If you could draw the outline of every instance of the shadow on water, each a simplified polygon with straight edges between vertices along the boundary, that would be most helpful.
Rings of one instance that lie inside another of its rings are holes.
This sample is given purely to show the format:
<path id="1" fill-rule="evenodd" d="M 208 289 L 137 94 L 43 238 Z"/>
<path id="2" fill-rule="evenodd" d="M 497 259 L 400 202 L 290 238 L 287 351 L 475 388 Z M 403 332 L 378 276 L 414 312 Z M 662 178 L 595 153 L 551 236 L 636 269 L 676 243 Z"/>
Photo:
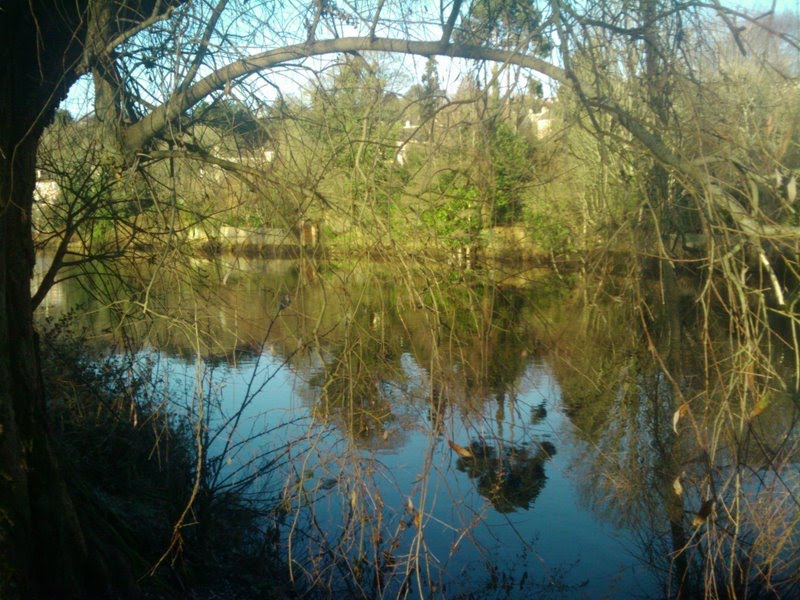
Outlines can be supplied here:
<path id="1" fill-rule="evenodd" d="M 734 596 L 743 589 L 754 595 L 762 566 L 775 568 L 774 589 L 792 589 L 791 576 L 781 588 L 778 580 L 796 571 L 797 460 L 796 397 L 770 388 L 768 404 L 733 434 L 723 424 L 743 417 L 729 405 L 720 381 L 740 367 L 721 319 L 718 332 L 703 329 L 690 303 L 676 320 L 658 310 L 657 291 L 612 278 L 592 286 L 593 302 L 584 302 L 587 283 L 548 271 L 447 273 L 419 270 L 401 275 L 387 265 L 364 263 L 334 266 L 292 261 L 238 260 L 234 265 L 195 261 L 189 272 L 157 280 L 146 299 L 139 296 L 108 311 L 70 281 L 60 284 L 40 310 L 53 313 L 79 304 L 100 348 L 112 348 L 122 332 L 147 352 L 161 354 L 172 379 L 175 405 L 189 411 L 199 396 L 211 408 L 209 454 L 215 455 L 219 478 L 252 476 L 259 445 L 284 448 L 281 476 L 265 485 L 278 501 L 275 513 L 291 574 L 299 589 L 319 596 L 393 597 L 413 592 L 429 597 L 691 597 L 714 585 Z M 731 563 L 740 574 L 736 580 L 709 580 L 709 572 L 726 573 Z"/>

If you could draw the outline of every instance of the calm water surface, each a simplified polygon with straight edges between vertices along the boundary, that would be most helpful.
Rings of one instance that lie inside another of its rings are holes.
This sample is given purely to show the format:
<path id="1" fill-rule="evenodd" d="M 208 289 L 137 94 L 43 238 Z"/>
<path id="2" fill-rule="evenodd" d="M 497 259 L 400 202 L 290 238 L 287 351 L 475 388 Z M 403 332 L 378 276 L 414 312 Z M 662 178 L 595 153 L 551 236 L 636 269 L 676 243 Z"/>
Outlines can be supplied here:
<path id="1" fill-rule="evenodd" d="M 621 598 L 662 596 L 669 567 L 669 523 L 659 490 L 657 445 L 652 436 L 653 403 L 646 393 L 654 380 L 636 369 L 626 312 L 617 302 L 595 315 L 575 313 L 566 281 L 554 272 L 404 273 L 388 266 L 365 263 L 334 266 L 295 262 L 234 259 L 218 262 L 194 261 L 186 277 L 157 279 L 146 297 L 116 287 L 113 294 L 131 299 L 121 306 L 128 322 L 167 388 L 176 412 L 207 419 L 208 453 L 219 458 L 218 482 L 229 485 L 263 469 L 271 474 L 254 485 L 280 506 L 281 541 L 298 582 L 338 593 L 393 597 L 408 590 L 426 597 L 495 597 Z M 114 349 L 122 330 L 119 312 L 110 311 L 71 280 L 57 285 L 40 311 L 43 318 L 77 307 L 98 348 Z M 627 386 L 640 386 L 635 406 L 619 409 Z"/>

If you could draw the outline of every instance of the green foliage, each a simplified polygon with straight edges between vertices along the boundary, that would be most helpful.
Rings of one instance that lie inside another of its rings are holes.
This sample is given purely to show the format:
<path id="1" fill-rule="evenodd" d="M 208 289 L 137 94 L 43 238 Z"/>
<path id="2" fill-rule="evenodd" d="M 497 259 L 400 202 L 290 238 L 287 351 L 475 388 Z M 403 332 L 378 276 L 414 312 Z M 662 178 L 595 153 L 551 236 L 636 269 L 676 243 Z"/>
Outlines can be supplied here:
<path id="1" fill-rule="evenodd" d="M 58 126 L 63 126 L 73 122 L 74 119 L 69 111 L 64 109 L 58 109 L 55 114 L 54 119 L 54 124 Z"/>
<path id="2" fill-rule="evenodd" d="M 522 214 L 522 198 L 525 187 L 533 179 L 532 158 L 532 149 L 525 139 L 513 131 L 507 123 L 501 122 L 493 129 L 490 147 L 490 152 L 494 176 L 493 189 L 493 201 L 494 223 L 503 225 L 517 222 Z"/>
<path id="3" fill-rule="evenodd" d="M 555 446 L 549 442 L 542 442 L 533 450 L 524 446 L 499 448 L 489 444 L 482 440 L 475 440 L 470 443 L 471 458 L 459 458 L 455 467 L 460 471 L 466 472 L 471 479 L 476 479 L 478 492 L 489 500 L 497 511 L 503 514 L 515 512 L 519 509 L 527 510 L 535 501 L 546 483 L 545 464 L 555 453 Z"/>
<path id="4" fill-rule="evenodd" d="M 430 57 L 426 63 L 424 72 L 421 80 L 422 84 L 419 97 L 420 107 L 420 115 L 421 121 L 426 122 L 433 118 L 441 102 L 441 97 L 442 91 L 440 85 L 437 68 L 437 63 L 434 57 Z"/>
<path id="5" fill-rule="evenodd" d="M 54 234 L 81 241 L 86 250 L 115 240 L 115 232 L 118 224 L 129 221 L 152 206 L 152 196 L 139 173 L 121 173 L 109 160 L 96 123 L 89 121 L 75 122 L 64 117 L 56 120 L 46 133 L 39 148 L 37 166 L 46 177 L 57 185 L 58 193 L 55 198 L 49 197 L 38 204 L 34 226 L 46 237 Z"/>
<path id="6" fill-rule="evenodd" d="M 192 118 L 194 122 L 209 126 L 225 137 L 232 137 L 237 140 L 239 146 L 245 148 L 256 148 L 263 145 L 270 139 L 264 123 L 255 117 L 252 111 L 240 103 L 228 98 L 218 98 L 211 102 L 202 102 L 196 106 L 192 112 Z"/>
<path id="7" fill-rule="evenodd" d="M 42 338 L 43 376 L 48 393 L 54 442 L 94 566 L 96 585 L 101 589 L 107 585 L 125 594 L 137 586 L 136 579 L 149 568 L 167 546 L 173 524 L 190 487 L 192 474 L 191 440 L 185 429 L 174 423 L 149 394 L 149 369 L 124 358 L 108 357 L 100 361 L 93 360 L 86 351 L 83 340 L 68 329 L 67 320 L 47 323 Z M 166 582 L 157 579 L 151 583 L 159 586 Z"/>
<path id="8" fill-rule="evenodd" d="M 576 251 L 571 231 L 567 225 L 555 215 L 543 210 L 531 212 L 527 218 L 527 225 L 530 230 L 530 235 L 536 246 L 546 252 L 554 252 L 559 253 Z"/>
<path id="9" fill-rule="evenodd" d="M 237 211 L 237 212 L 226 213 L 222 221 L 227 225 L 234 227 L 239 227 L 254 230 L 263 228 L 267 226 L 267 223 L 262 214 L 251 212 L 242 213 Z"/>
<path id="10" fill-rule="evenodd" d="M 310 106 L 301 106 L 296 117 L 302 142 L 296 143 L 292 140 L 298 163 L 306 165 L 304 172 L 292 173 L 296 177 L 308 178 L 309 169 L 318 171 L 319 187 L 332 202 L 327 208 L 338 209 L 338 218 L 346 219 L 345 228 L 356 226 L 369 226 L 373 218 L 386 218 L 396 195 L 395 186 L 402 181 L 395 176 L 394 156 L 401 129 L 398 105 L 393 95 L 386 91 L 386 81 L 377 64 L 366 62 L 363 58 L 347 56 L 327 80 L 312 93 Z"/>
<path id="11" fill-rule="evenodd" d="M 468 181 L 451 170 L 440 177 L 438 184 L 437 195 L 430 206 L 424 209 L 421 214 L 422 221 L 428 226 L 445 245 L 453 247 L 460 246 L 474 236 L 477 230 L 478 219 L 476 211 L 478 195 L 478 190 Z"/>

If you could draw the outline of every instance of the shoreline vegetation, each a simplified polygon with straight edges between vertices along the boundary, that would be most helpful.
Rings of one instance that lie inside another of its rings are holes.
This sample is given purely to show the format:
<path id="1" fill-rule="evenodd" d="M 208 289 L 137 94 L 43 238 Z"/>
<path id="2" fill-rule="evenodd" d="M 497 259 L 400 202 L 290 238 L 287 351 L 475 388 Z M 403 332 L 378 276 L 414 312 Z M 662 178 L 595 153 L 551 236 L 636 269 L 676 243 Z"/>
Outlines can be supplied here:
<path id="1" fill-rule="evenodd" d="M 516 263 L 533 263 L 552 260 L 554 256 L 569 257 L 577 252 L 555 252 L 538 244 L 532 232 L 523 226 L 498 226 L 486 229 L 472 244 L 464 245 L 427 243 L 406 238 L 400 241 L 391 236 L 381 239 L 369 234 L 352 232 L 344 235 L 329 234 L 315 238 L 314 243 L 305 242 L 296 229 L 234 227 L 223 225 L 209 230 L 196 226 L 171 239 L 171 245 L 178 244 L 190 254 L 215 256 L 227 254 L 268 258 L 297 258 L 305 256 L 324 258 L 366 255 L 371 257 L 388 256 L 400 252 L 405 255 L 437 258 L 468 267 L 482 260 Z M 155 240 L 149 242 L 141 236 L 133 235 L 129 228 L 121 226 L 92 241 L 91 246 L 81 240 L 70 241 L 67 252 L 83 256 L 100 251 L 120 252 L 130 244 L 134 248 L 167 248 L 168 244 L 160 244 Z M 37 236 L 34 240 L 40 252 L 50 255 L 57 247 L 61 239 Z"/>
<path id="2" fill-rule="evenodd" d="M 66 490 L 72 499 L 76 524 L 81 527 L 83 547 L 74 549 L 82 558 L 80 572 L 63 574 L 67 577 L 81 577 L 91 598 L 185 598 L 204 599 L 289 598 L 292 588 L 277 547 L 271 507 L 253 498 L 243 486 L 214 486 L 209 473 L 213 472 L 213 458 L 198 453 L 194 422 L 175 405 L 165 401 L 165 383 L 153 358 L 142 361 L 129 351 L 95 356 L 79 327 L 76 313 L 72 311 L 55 320 L 44 318 L 39 321 L 40 334 L 53 444 L 66 475 Z M 4 597 L 15 597 L 17 590 L 3 587 Z M 268 455 L 263 461 L 268 470 L 272 463 Z"/>

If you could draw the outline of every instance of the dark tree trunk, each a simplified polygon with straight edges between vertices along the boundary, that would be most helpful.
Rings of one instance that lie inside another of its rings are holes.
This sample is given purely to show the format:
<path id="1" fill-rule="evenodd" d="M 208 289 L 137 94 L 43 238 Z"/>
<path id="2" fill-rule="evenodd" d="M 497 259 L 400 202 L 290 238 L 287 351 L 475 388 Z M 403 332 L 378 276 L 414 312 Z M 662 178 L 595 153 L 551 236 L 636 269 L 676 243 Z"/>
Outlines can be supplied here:
<path id="1" fill-rule="evenodd" d="M 5 3 L 0 13 L 0 63 L 3 67 L 0 83 L 0 419 L 0 543 L 3 547 L 0 568 L 0 596 L 62 597 L 78 594 L 85 549 L 75 514 L 54 456 L 48 435 L 47 414 L 36 334 L 34 330 L 30 286 L 35 257 L 31 234 L 32 205 L 36 171 L 36 154 L 39 138 L 75 77 L 75 67 L 81 55 L 79 26 L 82 1 L 23 0 Z"/>

